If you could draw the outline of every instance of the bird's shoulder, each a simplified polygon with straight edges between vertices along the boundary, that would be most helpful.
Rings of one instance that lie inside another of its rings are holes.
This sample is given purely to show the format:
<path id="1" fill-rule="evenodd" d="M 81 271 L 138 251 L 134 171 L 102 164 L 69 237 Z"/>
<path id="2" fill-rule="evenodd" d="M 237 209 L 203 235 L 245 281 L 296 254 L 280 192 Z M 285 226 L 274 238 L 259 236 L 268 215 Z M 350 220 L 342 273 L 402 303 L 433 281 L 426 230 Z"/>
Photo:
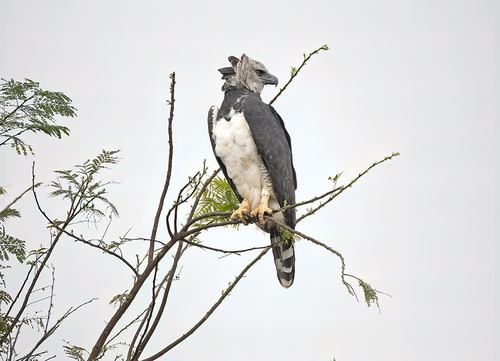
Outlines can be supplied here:
<path id="1" fill-rule="evenodd" d="M 246 89 L 230 89 L 225 92 L 224 100 L 220 108 L 219 117 L 223 117 L 228 118 L 225 120 L 229 120 L 231 114 L 242 112 L 249 115 L 256 111 L 262 112 L 267 110 L 269 106 L 263 102 L 259 94 L 253 92 Z"/>

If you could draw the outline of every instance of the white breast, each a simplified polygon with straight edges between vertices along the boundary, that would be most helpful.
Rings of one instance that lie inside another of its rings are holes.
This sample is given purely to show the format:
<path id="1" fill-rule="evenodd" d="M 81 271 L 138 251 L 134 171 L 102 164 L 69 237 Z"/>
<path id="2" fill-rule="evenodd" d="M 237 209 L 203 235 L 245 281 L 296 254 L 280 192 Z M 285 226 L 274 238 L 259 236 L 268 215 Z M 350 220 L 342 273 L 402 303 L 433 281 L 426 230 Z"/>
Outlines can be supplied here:
<path id="1" fill-rule="evenodd" d="M 230 122 L 223 119 L 214 122 L 212 135 L 215 141 L 215 153 L 222 161 L 226 167 L 228 175 L 234 183 L 239 194 L 250 202 L 251 209 L 255 209 L 259 205 L 262 186 L 260 168 L 262 160 L 258 153 L 249 128 L 243 113 L 236 113 L 232 116 Z"/>

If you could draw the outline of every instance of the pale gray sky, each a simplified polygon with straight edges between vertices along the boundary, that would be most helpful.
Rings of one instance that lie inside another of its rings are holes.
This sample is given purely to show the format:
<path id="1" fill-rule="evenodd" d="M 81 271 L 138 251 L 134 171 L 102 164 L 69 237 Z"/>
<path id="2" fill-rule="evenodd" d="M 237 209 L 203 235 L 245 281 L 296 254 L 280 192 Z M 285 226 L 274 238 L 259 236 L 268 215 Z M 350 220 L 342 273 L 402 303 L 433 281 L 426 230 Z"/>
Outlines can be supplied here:
<path id="1" fill-rule="evenodd" d="M 495 264 L 494 186 L 495 138 L 494 103 L 495 7 L 493 1 L 212 1 L 84 1 L 1 1 L 2 41 L 0 75 L 4 78 L 37 80 L 44 89 L 65 92 L 79 109 L 78 118 L 61 122 L 71 128 L 71 136 L 61 140 L 31 137 L 37 156 L 24 158 L 2 148 L 1 180 L 13 197 L 31 184 L 31 161 L 35 160 L 38 181 L 51 181 L 54 169 L 66 169 L 98 154 L 101 149 L 121 149 L 122 162 L 104 177 L 121 182 L 109 191 L 122 216 L 107 231 L 110 239 L 123 235 L 132 226 L 131 236 L 149 236 L 166 169 L 167 146 L 166 127 L 169 72 L 177 72 L 175 120 L 175 169 L 172 192 L 207 161 L 211 170 L 217 167 L 207 134 L 206 119 L 209 106 L 221 104 L 223 96 L 218 68 L 228 66 L 227 56 L 245 53 L 261 62 L 285 84 L 292 66 L 298 66 L 305 54 L 327 43 L 331 49 L 314 57 L 275 105 L 291 134 L 299 186 L 296 197 L 302 201 L 329 189 L 328 177 L 345 170 L 340 182 L 345 184 L 371 164 L 398 150 L 402 156 L 374 169 L 321 214 L 299 224 L 299 229 L 340 251 L 346 259 L 347 270 L 394 297 L 380 297 L 382 314 L 351 297 L 339 280 L 339 260 L 304 240 L 296 245 L 296 281 L 288 291 L 279 286 L 270 254 L 259 262 L 206 324 L 191 338 L 173 350 L 165 359 L 186 360 L 338 360 L 494 360 Z M 56 251 L 56 316 L 94 297 L 100 298 L 67 320 L 52 340 L 50 352 L 60 354 L 61 338 L 90 349 L 113 311 L 108 304 L 111 297 L 132 287 L 127 270 L 114 260 L 69 239 Z M 218 259 L 219 255 L 192 249 L 183 259 L 181 280 L 176 283 L 163 330 L 144 354 L 148 356 L 187 331 L 202 316 L 253 255 Z M 8 223 L 10 232 L 26 239 L 33 248 L 47 240 L 43 221 L 28 197 L 22 203 L 23 220 Z M 226 228 L 204 238 L 205 244 L 229 248 L 266 245 L 269 237 L 249 227 L 237 232 Z M 61 218 L 63 209 L 46 198 L 43 203 L 53 218 Z M 279 89 L 266 87 L 262 97 L 269 101 Z M 79 232 L 100 234 L 84 227 Z"/>

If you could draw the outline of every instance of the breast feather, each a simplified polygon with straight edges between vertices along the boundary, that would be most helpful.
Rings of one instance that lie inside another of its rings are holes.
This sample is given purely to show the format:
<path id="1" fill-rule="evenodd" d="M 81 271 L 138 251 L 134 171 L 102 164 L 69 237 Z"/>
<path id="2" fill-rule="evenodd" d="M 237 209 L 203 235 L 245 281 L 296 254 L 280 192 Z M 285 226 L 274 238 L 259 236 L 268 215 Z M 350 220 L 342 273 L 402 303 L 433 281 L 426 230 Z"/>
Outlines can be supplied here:
<path id="1" fill-rule="evenodd" d="M 260 202 L 261 182 L 260 165 L 262 161 L 257 151 L 257 149 L 248 125 L 242 112 L 236 112 L 228 122 L 223 118 L 219 120 L 213 130 L 213 134 L 215 139 L 215 153 L 222 161 L 226 167 L 228 176 L 231 178 L 239 194 L 250 202 L 252 209 L 256 208 Z"/>

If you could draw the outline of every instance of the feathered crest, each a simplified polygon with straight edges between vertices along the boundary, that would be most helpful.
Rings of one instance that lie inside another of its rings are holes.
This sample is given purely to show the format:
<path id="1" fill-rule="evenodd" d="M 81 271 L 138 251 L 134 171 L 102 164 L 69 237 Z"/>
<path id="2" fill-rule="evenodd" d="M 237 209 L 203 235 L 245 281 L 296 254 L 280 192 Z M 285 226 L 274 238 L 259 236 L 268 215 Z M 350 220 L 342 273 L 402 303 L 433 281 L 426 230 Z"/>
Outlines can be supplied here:
<path id="1" fill-rule="evenodd" d="M 269 73 L 266 67 L 260 62 L 252 59 L 245 54 L 242 53 L 241 60 L 234 56 L 229 56 L 228 59 L 231 64 L 231 67 L 224 67 L 217 70 L 222 74 L 222 79 L 226 81 L 222 88 L 223 92 L 231 87 L 238 89 L 244 88 L 260 94 L 263 88 L 266 83 L 262 81 L 256 73 L 256 71 L 262 72 L 264 75 Z"/>

